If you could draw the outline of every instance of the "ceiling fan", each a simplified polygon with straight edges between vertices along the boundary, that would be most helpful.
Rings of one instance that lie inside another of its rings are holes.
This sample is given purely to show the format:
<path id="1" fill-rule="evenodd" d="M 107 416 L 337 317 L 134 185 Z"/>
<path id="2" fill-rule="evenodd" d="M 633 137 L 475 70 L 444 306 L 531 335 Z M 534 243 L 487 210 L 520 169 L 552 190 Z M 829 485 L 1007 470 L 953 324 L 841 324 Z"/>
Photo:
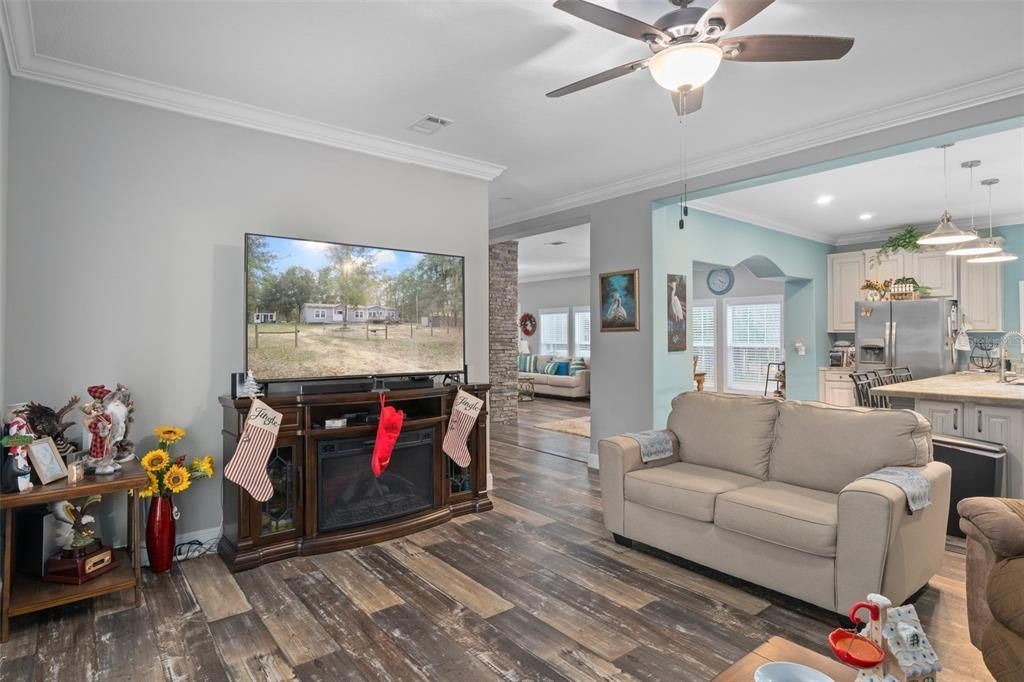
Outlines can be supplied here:
<path id="1" fill-rule="evenodd" d="M 775 0 L 718 0 L 709 8 L 689 7 L 693 0 L 669 0 L 678 7 L 657 19 L 653 25 L 585 0 L 556 0 L 554 7 L 601 27 L 646 43 L 653 55 L 599 73 L 548 93 L 547 97 L 560 97 L 638 71 L 649 69 L 655 81 L 673 94 L 673 101 L 679 116 L 701 108 L 704 84 L 713 77 L 722 60 L 741 62 L 760 62 L 834 60 L 843 57 L 853 46 L 854 38 L 804 35 L 752 35 L 731 37 L 727 35 L 772 4 Z"/>

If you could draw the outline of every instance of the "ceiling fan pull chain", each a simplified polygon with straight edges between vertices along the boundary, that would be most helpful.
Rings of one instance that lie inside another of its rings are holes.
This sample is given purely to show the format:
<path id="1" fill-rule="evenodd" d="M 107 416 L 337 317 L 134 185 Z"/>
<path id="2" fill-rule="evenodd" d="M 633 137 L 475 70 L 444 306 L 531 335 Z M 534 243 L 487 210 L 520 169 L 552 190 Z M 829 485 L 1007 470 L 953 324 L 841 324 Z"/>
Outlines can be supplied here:
<path id="1" fill-rule="evenodd" d="M 685 174 L 685 131 L 684 127 L 685 121 L 685 94 L 681 91 L 677 91 L 675 94 L 679 99 L 677 110 L 679 111 L 680 137 L 679 156 L 681 180 L 683 180 L 683 186 L 680 199 L 680 215 L 678 223 L 678 229 L 683 230 L 685 226 L 684 218 L 686 214 L 685 205 L 686 205 Z"/>

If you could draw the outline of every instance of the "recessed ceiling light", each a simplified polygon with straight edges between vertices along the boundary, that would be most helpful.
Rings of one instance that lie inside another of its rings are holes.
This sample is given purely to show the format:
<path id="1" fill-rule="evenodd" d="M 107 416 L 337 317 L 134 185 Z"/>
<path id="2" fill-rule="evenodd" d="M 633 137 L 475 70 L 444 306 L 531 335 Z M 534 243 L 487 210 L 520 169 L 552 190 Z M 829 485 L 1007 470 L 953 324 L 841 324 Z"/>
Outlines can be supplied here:
<path id="1" fill-rule="evenodd" d="M 872 219 L 874 218 L 874 214 L 869 212 L 866 212 L 859 215 L 859 219 L 863 221 L 867 221 Z"/>
<path id="2" fill-rule="evenodd" d="M 555 241 L 551 242 L 548 242 L 547 245 L 552 246 L 559 246 L 564 245 L 568 242 L 562 241 Z"/>
<path id="3" fill-rule="evenodd" d="M 831 204 L 835 198 L 833 195 L 824 194 L 817 197 L 816 202 L 819 206 L 825 206 Z"/>

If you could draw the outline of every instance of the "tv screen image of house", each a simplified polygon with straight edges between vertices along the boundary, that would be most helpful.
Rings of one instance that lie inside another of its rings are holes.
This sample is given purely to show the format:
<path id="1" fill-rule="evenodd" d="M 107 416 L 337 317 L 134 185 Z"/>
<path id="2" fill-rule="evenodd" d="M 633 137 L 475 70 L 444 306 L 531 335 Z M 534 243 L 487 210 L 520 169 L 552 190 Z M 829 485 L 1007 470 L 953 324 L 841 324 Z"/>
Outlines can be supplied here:
<path id="1" fill-rule="evenodd" d="M 271 236 L 246 234 L 246 345 L 247 367 L 259 381 L 316 379 L 377 375 L 437 374 L 464 370 L 464 257 Z"/>

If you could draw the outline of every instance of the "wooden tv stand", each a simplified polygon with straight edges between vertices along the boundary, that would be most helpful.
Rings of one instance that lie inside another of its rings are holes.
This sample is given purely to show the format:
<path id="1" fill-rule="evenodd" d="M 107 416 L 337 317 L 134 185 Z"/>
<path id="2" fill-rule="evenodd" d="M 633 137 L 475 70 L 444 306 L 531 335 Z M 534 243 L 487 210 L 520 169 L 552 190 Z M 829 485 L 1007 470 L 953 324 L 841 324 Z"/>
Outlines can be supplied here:
<path id="1" fill-rule="evenodd" d="M 489 510 L 493 505 L 486 492 L 488 446 L 486 402 L 470 434 L 467 446 L 473 458 L 468 469 L 460 469 L 441 449 L 457 387 L 441 387 L 389 391 L 386 401 L 406 413 L 402 434 L 412 432 L 432 436 L 432 458 L 433 498 L 428 507 L 407 515 L 365 525 L 325 531 L 319 530 L 320 450 L 323 443 L 355 439 L 372 440 L 376 433 L 377 423 L 352 423 L 342 428 L 324 429 L 325 420 L 360 413 L 379 415 L 379 396 L 372 392 L 267 396 L 262 400 L 283 414 L 282 426 L 267 466 L 274 486 L 274 498 L 261 504 L 233 482 L 223 479 L 223 533 L 217 550 L 232 571 L 244 570 L 287 557 L 323 553 L 404 536 L 444 522 L 458 515 Z M 252 401 L 223 396 L 223 446 L 225 466 L 235 451 L 241 427 Z M 461 389 L 486 400 L 489 384 L 462 385 Z M 400 455 L 397 451 L 392 460 L 392 468 Z"/>

